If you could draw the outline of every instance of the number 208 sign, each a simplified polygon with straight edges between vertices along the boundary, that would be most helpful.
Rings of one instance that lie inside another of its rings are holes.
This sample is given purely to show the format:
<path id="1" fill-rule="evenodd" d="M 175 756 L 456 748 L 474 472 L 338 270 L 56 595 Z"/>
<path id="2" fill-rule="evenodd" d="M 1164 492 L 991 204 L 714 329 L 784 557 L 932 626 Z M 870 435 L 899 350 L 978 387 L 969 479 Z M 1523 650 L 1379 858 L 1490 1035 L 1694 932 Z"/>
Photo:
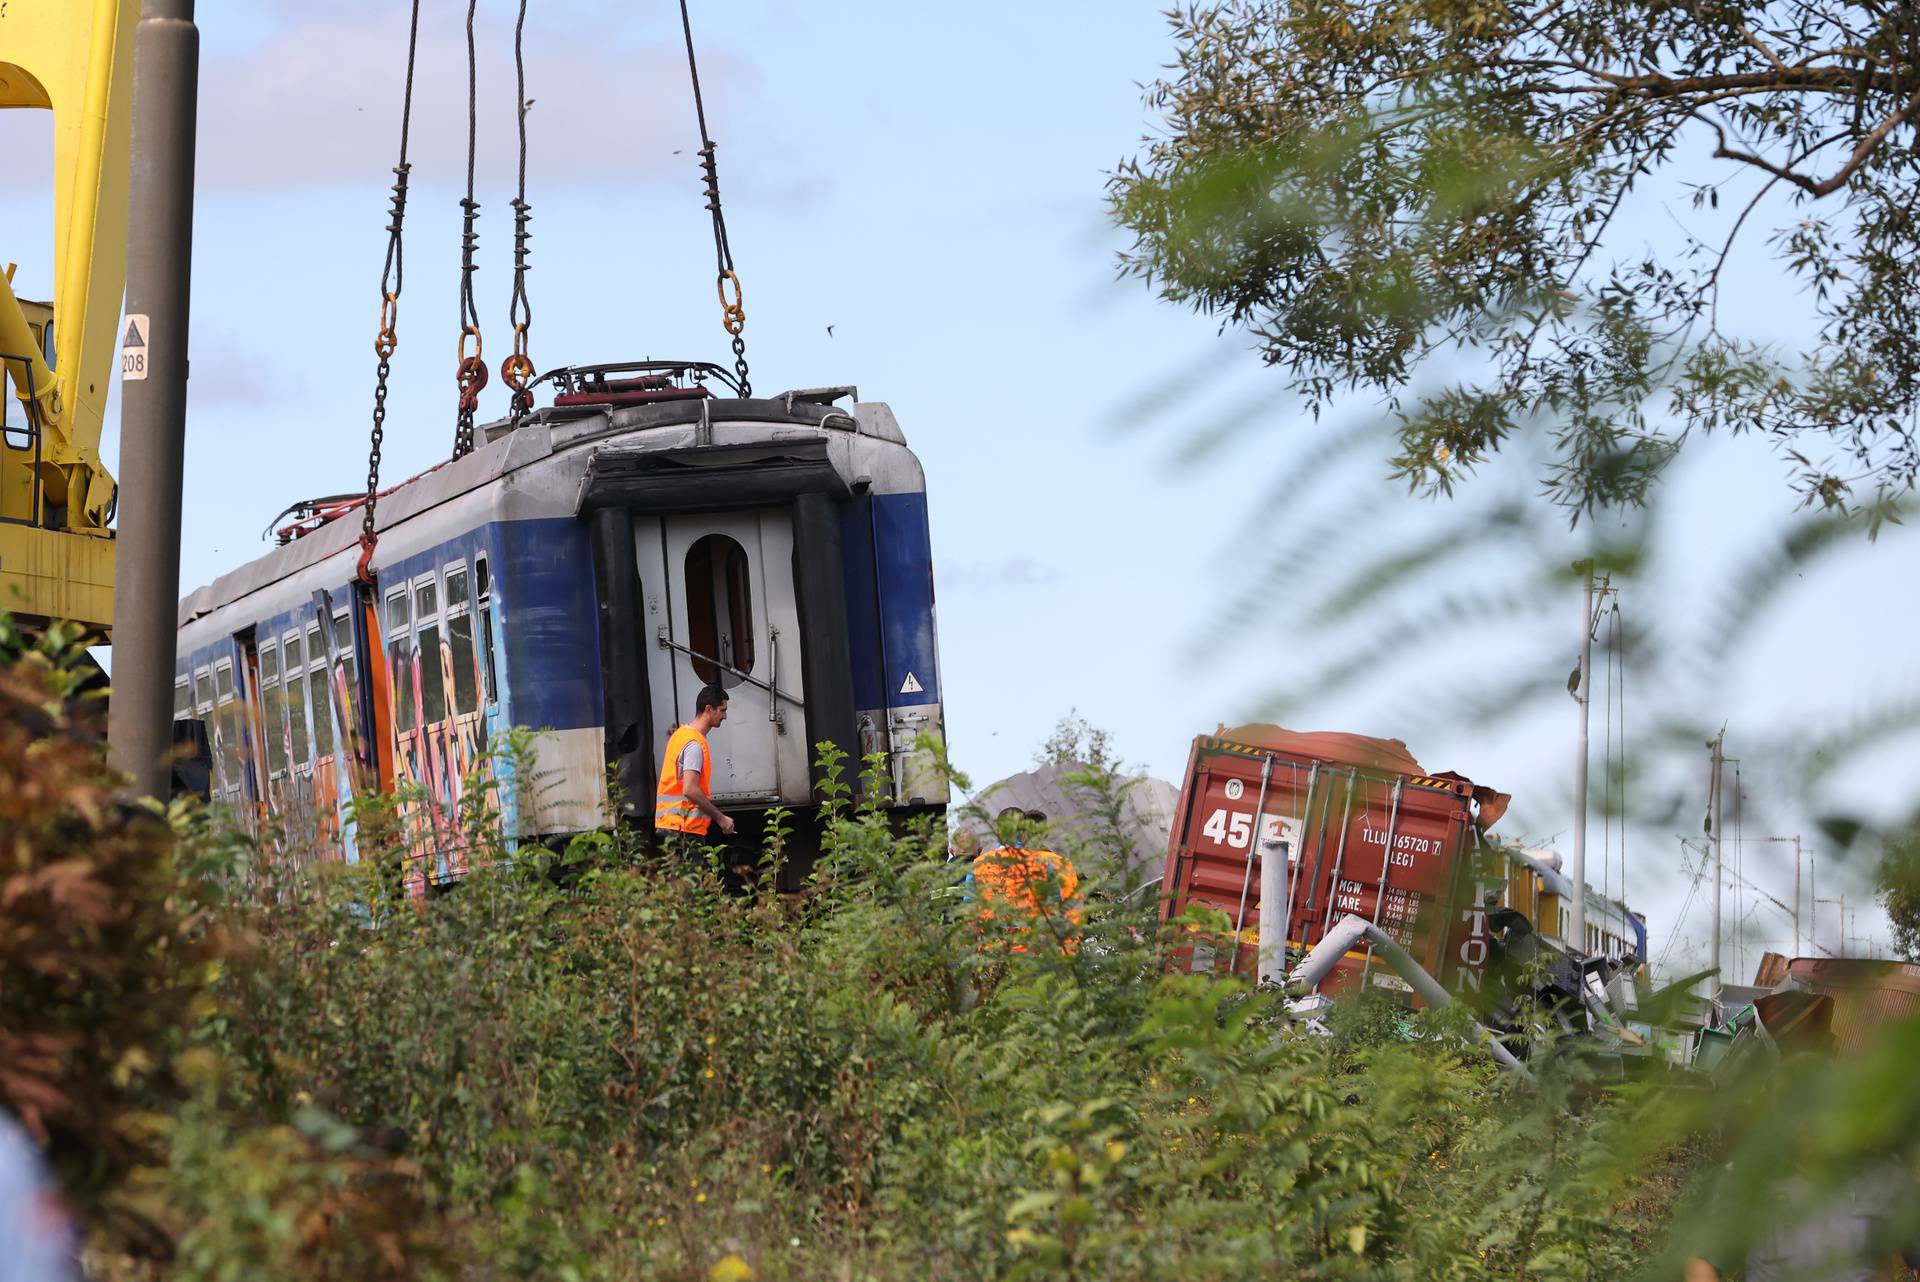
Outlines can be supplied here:
<path id="1" fill-rule="evenodd" d="M 122 382 L 142 381 L 148 378 L 151 327 L 147 314 L 128 314 L 122 345 Z"/>

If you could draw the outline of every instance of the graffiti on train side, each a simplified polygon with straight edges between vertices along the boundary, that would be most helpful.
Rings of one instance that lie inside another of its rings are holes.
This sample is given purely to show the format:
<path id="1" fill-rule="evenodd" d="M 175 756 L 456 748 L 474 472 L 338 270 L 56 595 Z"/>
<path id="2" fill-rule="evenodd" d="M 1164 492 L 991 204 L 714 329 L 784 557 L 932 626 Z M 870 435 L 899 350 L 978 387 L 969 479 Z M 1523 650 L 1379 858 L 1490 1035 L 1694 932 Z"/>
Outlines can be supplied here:
<path id="1" fill-rule="evenodd" d="M 476 822 L 495 813 L 494 765 L 489 753 L 483 682 L 478 664 L 456 665 L 453 648 L 435 636 L 429 654 L 416 636 L 395 644 L 399 662 L 389 662 L 392 707 L 413 713 L 396 720 L 394 775 L 412 866 L 407 883 L 416 893 L 466 873 L 471 853 L 469 833 Z"/>

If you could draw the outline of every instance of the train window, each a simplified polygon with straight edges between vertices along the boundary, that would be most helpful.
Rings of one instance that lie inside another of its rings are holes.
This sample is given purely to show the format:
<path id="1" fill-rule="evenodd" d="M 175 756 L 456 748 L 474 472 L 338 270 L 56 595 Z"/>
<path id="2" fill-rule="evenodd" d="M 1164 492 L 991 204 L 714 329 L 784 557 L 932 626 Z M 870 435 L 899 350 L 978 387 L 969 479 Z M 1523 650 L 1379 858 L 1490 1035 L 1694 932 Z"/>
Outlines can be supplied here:
<path id="1" fill-rule="evenodd" d="M 431 725 L 445 720 L 447 713 L 439 626 L 438 622 L 421 625 L 418 630 L 418 681 L 420 692 L 420 712 L 422 724 Z"/>
<path id="2" fill-rule="evenodd" d="M 482 678 L 476 668 L 473 615 L 466 613 L 448 619 L 447 634 L 451 660 L 455 711 L 462 715 L 473 713 L 480 707 L 483 697 Z"/>
<path id="3" fill-rule="evenodd" d="M 416 678 L 419 694 L 419 718 L 422 725 L 436 725 L 447 717 L 440 635 L 441 631 L 437 616 L 438 604 L 437 581 L 430 576 L 414 584 L 416 655 Z"/>
<path id="4" fill-rule="evenodd" d="M 457 713 L 464 715 L 476 711 L 481 701 L 474 656 L 473 619 L 470 613 L 462 612 L 447 619 L 447 642 L 451 660 L 454 708 Z"/>
<path id="5" fill-rule="evenodd" d="M 314 754 L 316 758 L 328 758 L 334 754 L 333 723 L 327 671 L 323 666 L 311 670 L 308 677 L 309 695 L 313 720 Z"/>
<path id="6" fill-rule="evenodd" d="M 202 668 L 195 675 L 195 707 L 204 719 L 212 712 L 214 697 L 210 669 Z"/>
<path id="7" fill-rule="evenodd" d="M 453 709 L 459 716 L 477 711 L 480 701 L 476 672 L 472 614 L 468 601 L 468 576 L 465 566 L 451 566 L 446 569 L 446 643 L 450 659 Z"/>
<path id="8" fill-rule="evenodd" d="M 493 608 L 490 591 L 489 563 L 485 556 L 477 556 L 475 562 L 475 584 L 480 613 L 479 617 L 480 651 L 486 701 L 491 704 L 497 700 L 497 683 L 493 643 Z"/>
<path id="9" fill-rule="evenodd" d="M 395 729 L 400 732 L 410 732 L 416 728 L 413 679 L 413 667 L 410 652 L 410 639 L 402 637 L 389 645 L 390 674 L 393 685 L 393 709 Z"/>
<path id="10" fill-rule="evenodd" d="M 335 649 L 343 655 L 351 651 L 353 643 L 351 620 L 346 610 L 335 614 L 332 624 Z"/>
<path id="11" fill-rule="evenodd" d="M 188 680 L 184 676 L 175 682 L 173 705 L 173 720 L 178 721 L 190 719 L 192 708 L 192 697 Z"/>
<path id="12" fill-rule="evenodd" d="M 387 600 L 387 649 L 394 721 L 396 731 L 407 732 L 416 728 L 411 638 L 408 634 L 408 592 L 403 588 L 395 591 Z"/>
<path id="13" fill-rule="evenodd" d="M 308 700 L 313 734 L 314 755 L 316 759 L 330 757 L 333 753 L 333 741 L 331 707 L 328 695 L 326 658 L 319 625 L 310 625 L 307 631 L 307 645 L 310 668 L 307 679 Z"/>
<path id="14" fill-rule="evenodd" d="M 274 643 L 268 642 L 259 648 L 258 659 L 263 717 L 263 735 L 270 779 L 277 779 L 285 774 L 287 765 L 284 724 L 285 700 L 280 684 L 278 657 Z"/>
<path id="15" fill-rule="evenodd" d="M 301 633 L 288 635 L 283 642 L 283 683 L 290 731 L 291 763 L 296 767 L 309 765 L 309 739 L 305 705 L 306 701 L 305 680 L 306 654 Z"/>
<path id="16" fill-rule="evenodd" d="M 743 673 L 753 672 L 755 655 L 749 561 L 742 545 L 726 535 L 715 533 L 700 537 L 688 550 L 685 570 L 689 647 L 694 652 L 693 667 L 700 680 L 729 687 L 739 685 Z"/>

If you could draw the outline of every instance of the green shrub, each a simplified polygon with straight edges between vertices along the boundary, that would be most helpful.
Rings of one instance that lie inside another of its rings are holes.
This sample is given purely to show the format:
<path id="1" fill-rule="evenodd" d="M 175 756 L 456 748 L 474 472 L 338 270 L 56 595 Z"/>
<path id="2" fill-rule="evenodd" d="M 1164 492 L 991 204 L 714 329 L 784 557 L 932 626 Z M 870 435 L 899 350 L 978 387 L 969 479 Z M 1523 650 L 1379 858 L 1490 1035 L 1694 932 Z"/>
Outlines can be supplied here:
<path id="1" fill-rule="evenodd" d="M 120 935 L 14 924 L 1 1032 L 91 1030 L 63 1090 L 90 1101 L 98 1133 L 139 1137 L 88 1205 L 94 1274 L 107 1279 L 212 1278 L 809 1278 L 1599 1278 L 1677 1267 L 1679 1247 L 1730 1238 L 1673 1219 L 1722 1122 L 1687 1092 L 1610 1084 L 1580 1057 L 1541 1048 L 1531 1084 L 1501 1074 L 1463 1042 L 1375 1000 L 1341 1010 L 1328 1037 L 1292 1034 L 1274 993 L 1165 969 L 1153 904 L 1093 890 L 1079 949 L 1010 953 L 977 931 L 937 824 L 898 828 L 831 760 L 825 850 L 806 894 L 730 890 L 713 861 L 665 862 L 626 831 L 590 834 L 557 851 L 509 842 L 491 804 L 462 814 L 473 869 L 452 891 L 415 899 L 403 878 L 405 799 L 362 802 L 360 860 L 351 866 L 298 860 L 296 838 L 179 814 L 180 842 L 101 803 L 100 822 L 45 818 L 115 884 Z M 37 950 L 114 979 L 100 990 L 20 982 Z M 1876 1116 L 1908 1120 L 1882 1064 Z M 111 961 L 61 953 L 90 939 Z M 88 793 L 60 802 L 84 818 Z M 777 816 L 763 867 L 778 858 Z"/>

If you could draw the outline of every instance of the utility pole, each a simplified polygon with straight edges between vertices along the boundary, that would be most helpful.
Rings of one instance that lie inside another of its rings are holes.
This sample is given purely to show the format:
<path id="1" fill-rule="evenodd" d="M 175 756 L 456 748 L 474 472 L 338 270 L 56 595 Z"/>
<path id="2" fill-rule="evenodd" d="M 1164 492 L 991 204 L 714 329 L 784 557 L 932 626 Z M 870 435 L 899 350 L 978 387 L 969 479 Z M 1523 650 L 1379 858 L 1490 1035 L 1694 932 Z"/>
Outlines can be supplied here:
<path id="1" fill-rule="evenodd" d="M 188 325 L 199 44 L 191 0 L 144 0 L 135 38 L 127 292 L 128 339 L 145 343 L 141 375 L 123 379 L 120 480 L 123 497 L 118 528 L 109 736 L 111 765 L 131 777 L 137 794 L 164 798 L 167 794 L 179 574 L 182 484 L 188 363 Z"/>
<path id="2" fill-rule="evenodd" d="M 1593 561 L 1587 560 L 1577 565 L 1583 572 L 1583 624 L 1575 695 L 1578 708 L 1578 740 L 1575 781 L 1575 822 L 1573 830 L 1570 874 L 1573 897 L 1568 945 L 1581 955 L 1587 951 L 1585 857 L 1588 794 L 1590 686 L 1595 594 Z"/>
<path id="3" fill-rule="evenodd" d="M 1800 836 L 1796 835 L 1793 839 L 1795 866 L 1794 916 L 1795 934 L 1794 952 L 1797 957 L 1801 949 L 1801 925 L 1800 916 L 1801 894 L 1801 859 L 1802 853 Z"/>
<path id="4" fill-rule="evenodd" d="M 1720 974 L 1721 961 L 1722 905 L 1721 790 L 1723 765 L 1724 727 L 1709 745 L 1711 752 L 1709 819 L 1713 861 L 1712 926 L 1710 965 L 1714 973 L 1712 981 L 1716 998 L 1725 983 Z"/>

